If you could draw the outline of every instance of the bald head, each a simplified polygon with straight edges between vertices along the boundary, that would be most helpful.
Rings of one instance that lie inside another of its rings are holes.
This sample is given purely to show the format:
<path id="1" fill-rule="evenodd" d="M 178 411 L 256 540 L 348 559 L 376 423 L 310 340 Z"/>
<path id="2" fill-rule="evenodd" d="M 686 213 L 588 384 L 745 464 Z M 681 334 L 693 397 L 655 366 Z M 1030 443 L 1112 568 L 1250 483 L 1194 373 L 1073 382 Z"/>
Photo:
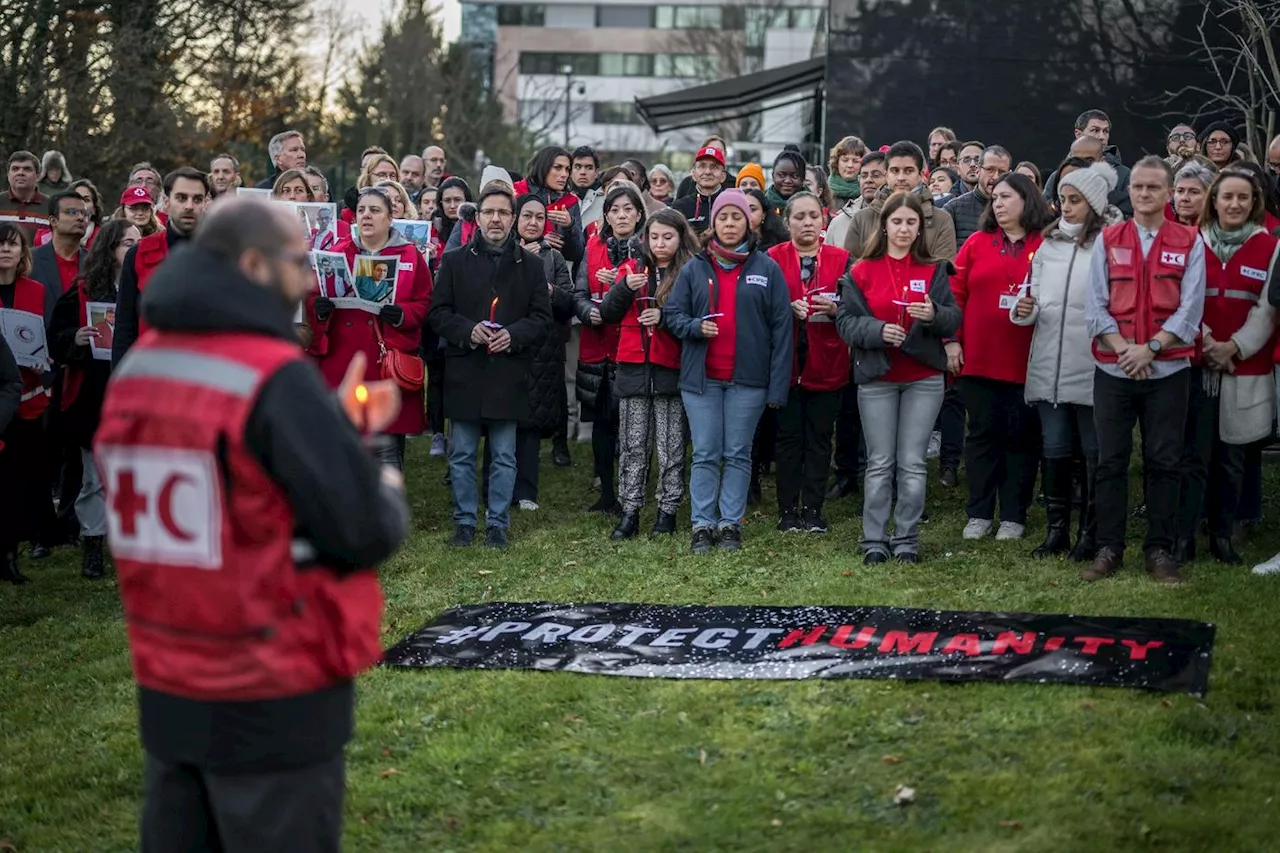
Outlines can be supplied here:
<path id="1" fill-rule="evenodd" d="M 1273 173 L 1280 174 L 1280 135 L 1277 135 L 1271 142 L 1268 149 L 1267 159 L 1269 168 Z"/>
<path id="2" fill-rule="evenodd" d="M 407 155 L 401 162 L 399 168 L 401 184 L 411 193 L 415 193 L 422 188 L 425 175 L 425 166 L 423 158 L 416 155 Z"/>
<path id="3" fill-rule="evenodd" d="M 424 185 L 433 187 L 437 186 L 442 179 L 446 168 L 446 159 L 444 150 L 438 146 L 432 145 L 426 147 L 422 154 L 422 158 L 425 162 L 425 176 Z"/>
<path id="4" fill-rule="evenodd" d="M 231 196 L 220 200 L 212 206 L 194 235 L 193 244 L 235 265 L 247 251 L 254 250 L 264 253 L 277 249 L 285 244 L 291 236 L 300 236 L 297 220 L 288 207 L 251 196 Z"/>
<path id="5" fill-rule="evenodd" d="M 1095 137 L 1084 135 L 1075 139 L 1069 150 L 1070 156 L 1080 157 L 1094 163 L 1103 159 L 1104 149 L 1103 143 Z"/>

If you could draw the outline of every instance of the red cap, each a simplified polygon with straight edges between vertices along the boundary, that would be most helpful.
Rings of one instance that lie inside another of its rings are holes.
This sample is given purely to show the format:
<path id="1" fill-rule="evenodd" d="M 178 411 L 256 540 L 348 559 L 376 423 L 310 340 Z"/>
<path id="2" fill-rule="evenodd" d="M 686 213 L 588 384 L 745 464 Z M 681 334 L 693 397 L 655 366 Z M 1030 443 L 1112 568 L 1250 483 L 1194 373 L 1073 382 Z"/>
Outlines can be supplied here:
<path id="1" fill-rule="evenodd" d="M 695 162 L 698 160 L 709 158 L 714 160 L 724 167 L 725 163 L 725 154 L 716 148 L 708 146 L 703 148 L 698 151 L 695 157 Z"/>
<path id="2" fill-rule="evenodd" d="M 120 205 L 125 207 L 134 205 L 145 204 L 149 205 L 153 203 L 151 196 L 147 189 L 142 186 L 129 186 L 123 193 L 120 200 Z"/>

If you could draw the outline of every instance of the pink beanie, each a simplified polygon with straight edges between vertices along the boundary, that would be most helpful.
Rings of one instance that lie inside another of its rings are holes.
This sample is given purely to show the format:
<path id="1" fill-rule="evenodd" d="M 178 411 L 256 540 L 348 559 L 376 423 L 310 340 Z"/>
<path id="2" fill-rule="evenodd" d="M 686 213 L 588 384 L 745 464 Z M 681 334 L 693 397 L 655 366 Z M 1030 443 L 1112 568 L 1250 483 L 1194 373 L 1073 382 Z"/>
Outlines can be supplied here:
<path id="1" fill-rule="evenodd" d="M 750 219 L 750 211 L 745 193 L 736 189 L 728 189 L 721 192 L 717 197 L 712 207 L 711 218 L 713 223 L 719 211 L 727 206 L 734 206 L 741 210 L 745 218 Z"/>

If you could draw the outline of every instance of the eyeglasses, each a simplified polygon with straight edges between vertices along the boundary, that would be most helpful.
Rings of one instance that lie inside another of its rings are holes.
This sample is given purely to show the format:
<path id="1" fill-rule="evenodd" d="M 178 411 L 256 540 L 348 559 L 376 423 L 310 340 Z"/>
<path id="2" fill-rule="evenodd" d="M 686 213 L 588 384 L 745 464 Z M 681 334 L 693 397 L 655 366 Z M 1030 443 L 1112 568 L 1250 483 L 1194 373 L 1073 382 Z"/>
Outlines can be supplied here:
<path id="1" fill-rule="evenodd" d="M 1269 161 L 1267 165 L 1270 170 L 1274 172 L 1280 173 L 1280 162 L 1273 162 Z"/>
<path id="2" fill-rule="evenodd" d="M 1231 140 L 1228 138 L 1211 138 L 1206 141 L 1206 145 L 1215 147 L 1222 146 L 1226 146 L 1231 144 Z"/>
<path id="3" fill-rule="evenodd" d="M 85 218 L 88 214 L 87 210 L 80 208 L 65 208 L 60 210 L 60 214 L 69 216 L 73 218 Z"/>
<path id="4" fill-rule="evenodd" d="M 394 172 L 378 172 L 372 173 L 371 177 L 377 180 L 395 180 L 397 176 Z"/>
<path id="5" fill-rule="evenodd" d="M 479 211 L 478 216 L 485 219 L 510 219 L 514 215 L 512 211 L 499 209 L 488 209 Z"/>
<path id="6" fill-rule="evenodd" d="M 1193 132 L 1184 132 L 1182 133 L 1172 133 L 1168 136 L 1169 141 L 1174 141 L 1191 142 L 1197 138 Z"/>
<path id="7" fill-rule="evenodd" d="M 980 156 L 961 157 L 959 161 L 963 165 L 978 165 L 981 161 Z"/>

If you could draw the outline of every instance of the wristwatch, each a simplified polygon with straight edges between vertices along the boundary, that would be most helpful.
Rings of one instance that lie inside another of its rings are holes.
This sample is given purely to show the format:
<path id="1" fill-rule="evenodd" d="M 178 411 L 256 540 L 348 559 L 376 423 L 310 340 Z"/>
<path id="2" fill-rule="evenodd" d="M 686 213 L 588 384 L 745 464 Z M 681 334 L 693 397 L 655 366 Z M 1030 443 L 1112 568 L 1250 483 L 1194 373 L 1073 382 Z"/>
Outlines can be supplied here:
<path id="1" fill-rule="evenodd" d="M 1162 343 L 1157 339 L 1152 339 L 1147 342 L 1147 346 L 1153 353 L 1158 355 L 1162 349 Z"/>

